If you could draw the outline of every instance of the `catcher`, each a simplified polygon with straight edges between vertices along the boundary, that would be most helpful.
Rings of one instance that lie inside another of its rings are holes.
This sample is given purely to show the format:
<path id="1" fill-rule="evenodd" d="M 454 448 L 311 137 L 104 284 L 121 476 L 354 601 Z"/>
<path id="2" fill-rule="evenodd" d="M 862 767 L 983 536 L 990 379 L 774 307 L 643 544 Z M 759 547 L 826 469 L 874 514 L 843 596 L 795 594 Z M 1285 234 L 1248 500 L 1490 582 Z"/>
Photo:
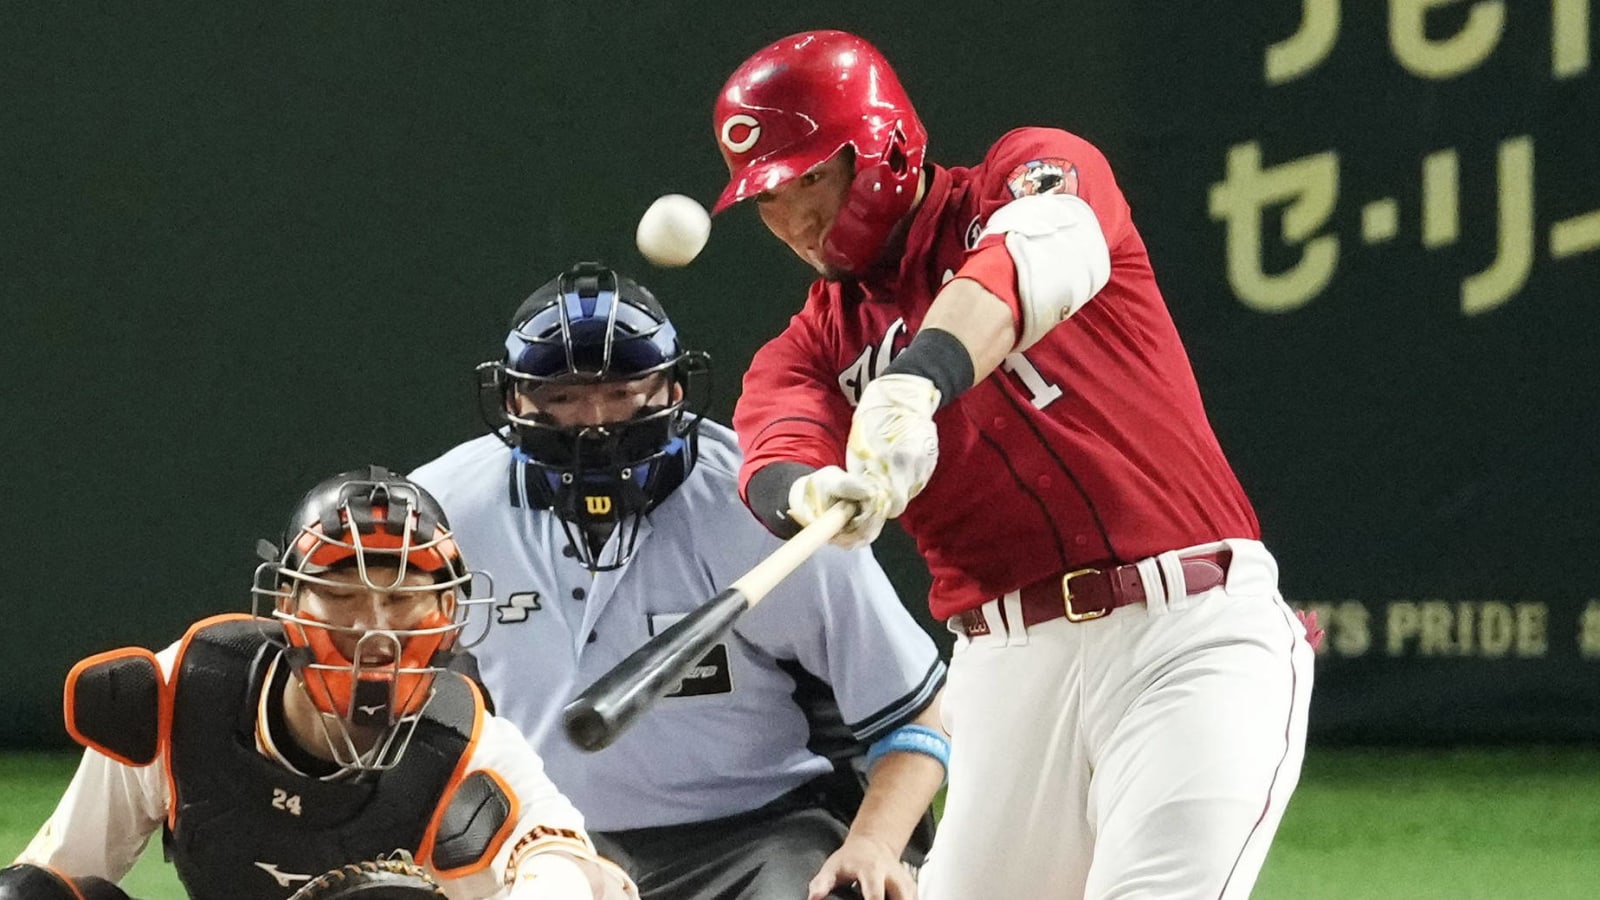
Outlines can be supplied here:
<path id="1" fill-rule="evenodd" d="M 482 694 L 469 677 L 446 667 L 460 645 L 473 580 L 436 501 L 419 486 L 382 468 L 370 467 L 329 478 L 308 492 L 293 514 L 280 551 L 265 543 L 253 588 L 253 614 L 206 618 L 159 655 L 137 647 L 98 654 L 79 663 L 67 677 L 67 731 L 88 749 L 59 806 L 14 866 L 0 870 L 0 900 L 124 900 L 117 887 L 157 828 L 187 893 L 196 900 L 417 897 L 618 900 L 638 896 L 625 874 L 595 854 L 578 812 L 547 778 L 540 760 L 513 725 L 486 712 Z"/>

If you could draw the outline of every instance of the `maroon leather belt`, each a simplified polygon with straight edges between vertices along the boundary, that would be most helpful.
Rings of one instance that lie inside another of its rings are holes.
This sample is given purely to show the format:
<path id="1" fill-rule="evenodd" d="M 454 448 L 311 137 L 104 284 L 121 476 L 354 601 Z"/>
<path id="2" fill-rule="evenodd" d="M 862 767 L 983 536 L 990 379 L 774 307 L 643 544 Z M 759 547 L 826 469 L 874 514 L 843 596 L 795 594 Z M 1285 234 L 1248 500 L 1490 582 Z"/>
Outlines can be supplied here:
<path id="1" fill-rule="evenodd" d="M 1073 622 L 1083 622 L 1103 617 L 1118 608 L 1146 601 L 1149 595 L 1164 596 L 1165 588 L 1159 584 L 1147 588 L 1136 563 L 1106 569 L 1085 568 L 1039 580 L 1019 589 L 1023 624 L 1025 628 L 1063 617 Z M 1191 595 L 1217 588 L 1224 583 L 1231 558 L 1231 551 L 1225 550 L 1179 558 L 1187 591 Z M 988 634 L 990 629 L 979 607 L 960 612 L 950 620 L 959 633 L 972 637 Z M 1003 602 L 999 605 L 1002 621 L 1007 614 Z"/>

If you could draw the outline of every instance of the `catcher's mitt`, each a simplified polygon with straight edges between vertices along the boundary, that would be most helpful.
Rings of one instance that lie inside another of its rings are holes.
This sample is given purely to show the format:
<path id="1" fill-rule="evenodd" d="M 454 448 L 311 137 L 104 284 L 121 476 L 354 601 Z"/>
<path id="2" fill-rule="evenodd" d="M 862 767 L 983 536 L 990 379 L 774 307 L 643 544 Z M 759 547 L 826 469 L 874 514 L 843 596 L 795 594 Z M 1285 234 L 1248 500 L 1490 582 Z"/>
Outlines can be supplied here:
<path id="1" fill-rule="evenodd" d="M 347 865 L 327 872 L 304 885 L 291 896 L 290 900 L 419 900 L 433 900 L 447 896 L 434 880 L 406 854 L 398 854 L 392 858 L 384 858 Z"/>

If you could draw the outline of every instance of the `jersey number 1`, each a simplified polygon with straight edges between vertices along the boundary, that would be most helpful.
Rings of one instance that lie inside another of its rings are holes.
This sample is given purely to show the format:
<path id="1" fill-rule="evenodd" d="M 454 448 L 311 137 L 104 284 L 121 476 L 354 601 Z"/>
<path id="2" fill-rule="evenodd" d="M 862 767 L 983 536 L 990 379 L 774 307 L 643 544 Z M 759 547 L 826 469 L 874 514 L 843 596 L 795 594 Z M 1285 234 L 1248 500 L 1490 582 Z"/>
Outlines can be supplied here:
<path id="1" fill-rule="evenodd" d="M 1063 395 L 1061 388 L 1047 381 L 1032 363 L 1020 352 L 1015 352 L 1004 358 L 1000 366 L 1014 376 L 1030 394 L 1030 402 L 1033 407 L 1041 410 Z"/>

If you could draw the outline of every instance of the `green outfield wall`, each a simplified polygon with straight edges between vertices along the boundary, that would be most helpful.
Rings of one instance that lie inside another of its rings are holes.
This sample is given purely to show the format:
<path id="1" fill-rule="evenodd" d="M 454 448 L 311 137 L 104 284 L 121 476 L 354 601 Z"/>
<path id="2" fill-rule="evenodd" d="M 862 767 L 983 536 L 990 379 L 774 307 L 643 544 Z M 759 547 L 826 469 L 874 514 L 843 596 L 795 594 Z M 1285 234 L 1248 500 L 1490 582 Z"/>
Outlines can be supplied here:
<path id="1" fill-rule="evenodd" d="M 831 25 L 860 31 L 894 59 L 930 130 L 935 161 L 967 165 L 1016 124 L 1061 126 L 1099 143 L 1114 164 L 1196 368 L 1217 432 L 1256 504 L 1291 602 L 1317 608 L 1328 628 L 1311 725 L 1316 742 L 1600 740 L 1600 176 L 1600 12 L 1590 0 L 1241 0 L 1003 4 L 451 3 L 407 1 L 175 7 L 0 6 L 0 384 L 4 384 L 2 601 L 6 608 L 0 744 L 61 745 L 60 683 L 76 658 L 126 643 L 160 648 L 200 615 L 247 608 L 255 538 L 272 536 L 301 490 L 323 476 L 370 460 L 405 469 L 476 433 L 472 365 L 496 353 L 508 315 L 526 293 L 576 258 L 600 258 L 655 287 L 690 342 L 716 358 L 716 413 L 727 418 L 749 356 L 799 308 L 807 273 L 743 208 L 718 220 L 703 258 L 684 270 L 650 270 L 631 245 L 635 221 L 655 195 L 677 190 L 709 201 L 723 180 L 708 121 L 711 96 L 745 54 L 788 32 Z M 899 534 L 882 552 L 910 605 L 920 610 L 927 579 Z"/>

